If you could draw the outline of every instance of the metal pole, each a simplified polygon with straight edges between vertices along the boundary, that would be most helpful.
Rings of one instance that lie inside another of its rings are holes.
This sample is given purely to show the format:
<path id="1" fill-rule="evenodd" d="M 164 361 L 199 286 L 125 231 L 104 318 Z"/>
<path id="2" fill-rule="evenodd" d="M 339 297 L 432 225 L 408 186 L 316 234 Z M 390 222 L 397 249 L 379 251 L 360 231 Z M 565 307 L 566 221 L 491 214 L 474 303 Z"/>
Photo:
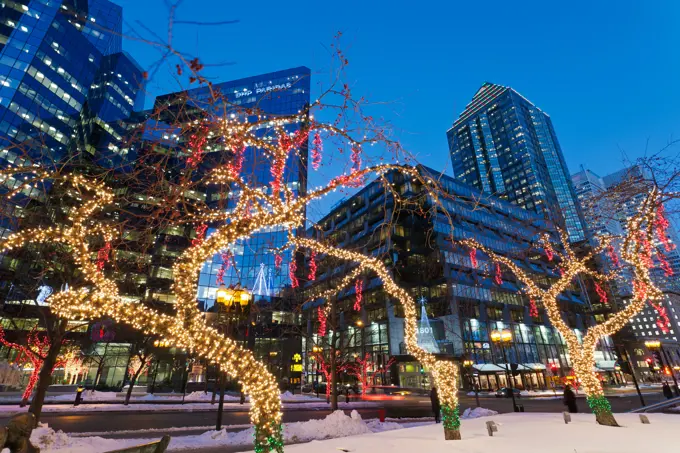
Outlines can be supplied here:
<path id="1" fill-rule="evenodd" d="M 641 408 L 646 406 L 643 396 L 639 387 L 637 379 L 635 375 L 635 370 L 631 362 L 629 355 L 626 350 L 626 359 L 631 372 L 631 374 L 635 388 L 641 403 Z M 615 343 L 615 349 L 618 356 L 622 357 L 619 346 Z"/>
<path id="2" fill-rule="evenodd" d="M 505 348 L 502 342 L 500 344 L 502 350 L 503 356 L 505 362 L 506 374 L 508 381 L 511 386 L 509 390 L 511 394 L 513 406 L 513 411 L 517 413 L 517 408 L 515 399 L 514 394 L 514 380 L 515 379 L 511 380 L 511 375 L 507 358 Z"/>
<path id="3" fill-rule="evenodd" d="M 221 430 L 222 426 L 222 420 L 224 400 L 225 386 L 226 376 L 222 371 L 220 374 L 220 395 L 218 407 L 216 427 L 216 431 Z"/>
<path id="4" fill-rule="evenodd" d="M 673 390 L 674 395 L 678 396 L 678 384 L 677 379 L 676 379 L 674 370 L 663 348 L 663 346 L 660 346 L 659 349 L 661 353 L 662 359 L 663 360 L 665 360 L 666 366 L 668 366 L 672 378 L 675 386 Z"/>
<path id="5" fill-rule="evenodd" d="M 151 391 L 150 393 L 153 395 L 154 393 L 156 379 L 160 362 L 161 361 L 157 360 L 154 374 L 152 382 Z"/>

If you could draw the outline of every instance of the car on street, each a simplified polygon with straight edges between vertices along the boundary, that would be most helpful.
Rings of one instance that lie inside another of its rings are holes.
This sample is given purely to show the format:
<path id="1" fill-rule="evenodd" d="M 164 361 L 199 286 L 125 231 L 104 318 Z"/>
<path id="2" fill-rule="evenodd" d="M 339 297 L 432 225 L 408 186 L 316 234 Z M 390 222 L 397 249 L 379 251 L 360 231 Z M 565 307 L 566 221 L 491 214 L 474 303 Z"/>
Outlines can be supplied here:
<path id="1" fill-rule="evenodd" d="M 365 400 L 402 400 L 416 397 L 421 398 L 425 398 L 429 397 L 429 393 L 426 389 L 400 387 L 394 386 L 371 386 L 366 389 L 366 393 L 362 398 Z"/>
<path id="2" fill-rule="evenodd" d="M 499 389 L 498 389 L 495 394 L 496 398 L 510 398 L 511 396 L 510 390 L 511 391 L 512 390 L 516 399 L 521 397 L 520 389 L 514 388 L 512 389 L 504 387 Z"/>

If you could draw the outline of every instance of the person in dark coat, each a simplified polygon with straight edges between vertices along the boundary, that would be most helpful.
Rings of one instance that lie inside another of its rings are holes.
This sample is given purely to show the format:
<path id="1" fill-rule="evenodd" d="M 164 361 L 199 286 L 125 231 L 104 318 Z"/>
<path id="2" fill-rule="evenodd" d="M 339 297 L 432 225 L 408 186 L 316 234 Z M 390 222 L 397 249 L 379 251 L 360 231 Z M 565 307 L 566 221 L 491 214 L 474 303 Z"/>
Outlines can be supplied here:
<path id="1" fill-rule="evenodd" d="M 438 394 L 436 387 L 433 387 L 430 393 L 430 397 L 432 406 L 432 409 L 434 413 L 435 421 L 436 423 L 440 423 L 440 413 L 441 411 L 440 402 Z"/>
<path id="2" fill-rule="evenodd" d="M 664 396 L 668 399 L 674 398 L 673 397 L 673 392 L 668 382 L 664 382 L 662 386 L 662 391 Z"/>
<path id="3" fill-rule="evenodd" d="M 571 390 L 571 385 L 568 384 L 565 386 L 563 400 L 565 406 L 567 406 L 568 412 L 573 413 L 578 413 L 578 408 L 576 402 L 576 396 L 572 389 Z"/>

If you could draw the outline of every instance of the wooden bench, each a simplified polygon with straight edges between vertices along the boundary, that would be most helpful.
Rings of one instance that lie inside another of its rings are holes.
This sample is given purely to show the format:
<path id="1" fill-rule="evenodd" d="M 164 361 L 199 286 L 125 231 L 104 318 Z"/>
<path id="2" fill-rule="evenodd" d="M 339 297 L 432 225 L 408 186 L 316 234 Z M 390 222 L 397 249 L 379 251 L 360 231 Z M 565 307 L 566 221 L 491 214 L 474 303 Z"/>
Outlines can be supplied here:
<path id="1" fill-rule="evenodd" d="M 110 453 L 164 453 L 168 447 L 171 437 L 165 434 L 159 441 L 149 443 L 142 445 L 134 446 L 123 449 L 107 452 Z"/>

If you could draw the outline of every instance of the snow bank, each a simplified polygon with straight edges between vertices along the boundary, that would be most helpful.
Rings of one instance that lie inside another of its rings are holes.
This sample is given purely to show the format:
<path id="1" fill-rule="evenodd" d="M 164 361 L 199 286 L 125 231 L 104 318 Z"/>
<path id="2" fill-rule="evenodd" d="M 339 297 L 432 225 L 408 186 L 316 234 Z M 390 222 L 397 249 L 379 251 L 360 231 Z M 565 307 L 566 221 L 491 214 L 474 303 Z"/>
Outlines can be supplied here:
<path id="1" fill-rule="evenodd" d="M 184 399 L 186 401 L 199 401 L 212 402 L 212 392 L 208 392 L 207 394 L 203 391 L 195 391 L 186 395 Z M 224 398 L 224 402 L 239 402 L 241 397 L 237 396 L 233 396 L 225 393 Z M 216 405 L 219 401 L 219 394 L 217 394 L 215 398 Z M 246 396 L 246 402 L 250 400 Z"/>
<path id="2" fill-rule="evenodd" d="M 480 407 L 475 408 L 467 408 L 463 413 L 461 417 L 463 419 L 471 419 L 496 415 L 499 413 L 496 411 Z"/>
<path id="3" fill-rule="evenodd" d="M 354 453 L 374 453 L 378 452 L 401 453 L 423 452 L 432 453 L 450 453 L 455 450 L 470 453 L 486 453 L 500 451 L 504 453 L 575 453 L 637 453 L 649 451 L 650 439 L 660 445 L 675 445 L 677 428 L 680 417 L 672 414 L 647 414 L 652 424 L 642 425 L 637 414 L 614 414 L 622 427 L 616 428 L 597 425 L 592 414 L 572 414 L 572 423 L 565 425 L 561 414 L 545 413 L 518 413 L 514 414 L 495 415 L 493 419 L 500 428 L 491 438 L 487 435 L 485 423 L 488 419 L 472 419 L 464 421 L 461 427 L 463 440 L 459 442 L 445 441 L 441 424 L 418 427 L 393 432 L 377 433 L 291 446 L 286 447 L 286 453 L 310 453 L 348 451 Z"/>
<path id="4" fill-rule="evenodd" d="M 362 434 L 373 433 L 372 429 L 363 421 L 359 413 L 353 410 L 349 417 L 341 411 L 336 411 L 323 419 L 285 424 L 283 430 L 286 443 L 296 443 Z M 254 437 L 254 429 L 250 428 L 246 430 L 235 432 L 230 432 L 226 428 L 220 431 L 209 431 L 200 435 L 179 437 L 173 439 L 171 443 L 171 449 L 226 446 L 226 445 L 237 446 L 251 445 Z M 385 429 L 374 425 L 378 429 Z"/>
<path id="5" fill-rule="evenodd" d="M 349 416 L 340 411 L 336 411 L 323 419 L 285 424 L 283 430 L 286 443 L 298 443 L 398 430 L 406 426 L 393 422 L 386 422 L 382 423 L 376 420 L 365 422 L 357 411 L 352 411 Z M 55 431 L 42 423 L 32 434 L 31 439 L 34 444 L 40 447 L 43 453 L 100 453 L 145 443 L 159 439 L 160 435 L 152 439 L 106 439 L 99 437 L 71 437 L 61 431 Z M 227 429 L 237 427 L 233 426 L 219 431 L 208 431 L 199 435 L 194 435 L 173 437 L 170 446 L 170 450 L 176 450 L 223 447 L 228 446 L 251 446 L 253 441 L 254 431 L 253 427 L 243 430 L 234 432 Z"/>
<path id="6" fill-rule="evenodd" d="M 117 397 L 115 392 L 107 392 L 87 390 L 83 392 L 83 401 L 116 401 Z M 75 393 L 70 394 L 65 394 L 52 396 L 48 396 L 46 399 L 50 401 L 57 401 L 74 402 L 75 398 Z"/>
<path id="7" fill-rule="evenodd" d="M 289 390 L 281 394 L 281 400 L 285 402 L 306 401 L 318 401 L 321 399 L 314 396 L 303 395 L 299 394 L 292 394 Z"/>
<path id="8" fill-rule="evenodd" d="M 41 424 L 33 432 L 31 436 L 32 443 L 40 448 L 41 452 L 48 453 L 54 452 L 75 453 L 85 453 L 104 452 L 123 448 L 148 442 L 148 440 L 132 439 L 107 439 L 99 437 L 71 437 L 62 431 L 55 431 L 46 424 Z"/>

